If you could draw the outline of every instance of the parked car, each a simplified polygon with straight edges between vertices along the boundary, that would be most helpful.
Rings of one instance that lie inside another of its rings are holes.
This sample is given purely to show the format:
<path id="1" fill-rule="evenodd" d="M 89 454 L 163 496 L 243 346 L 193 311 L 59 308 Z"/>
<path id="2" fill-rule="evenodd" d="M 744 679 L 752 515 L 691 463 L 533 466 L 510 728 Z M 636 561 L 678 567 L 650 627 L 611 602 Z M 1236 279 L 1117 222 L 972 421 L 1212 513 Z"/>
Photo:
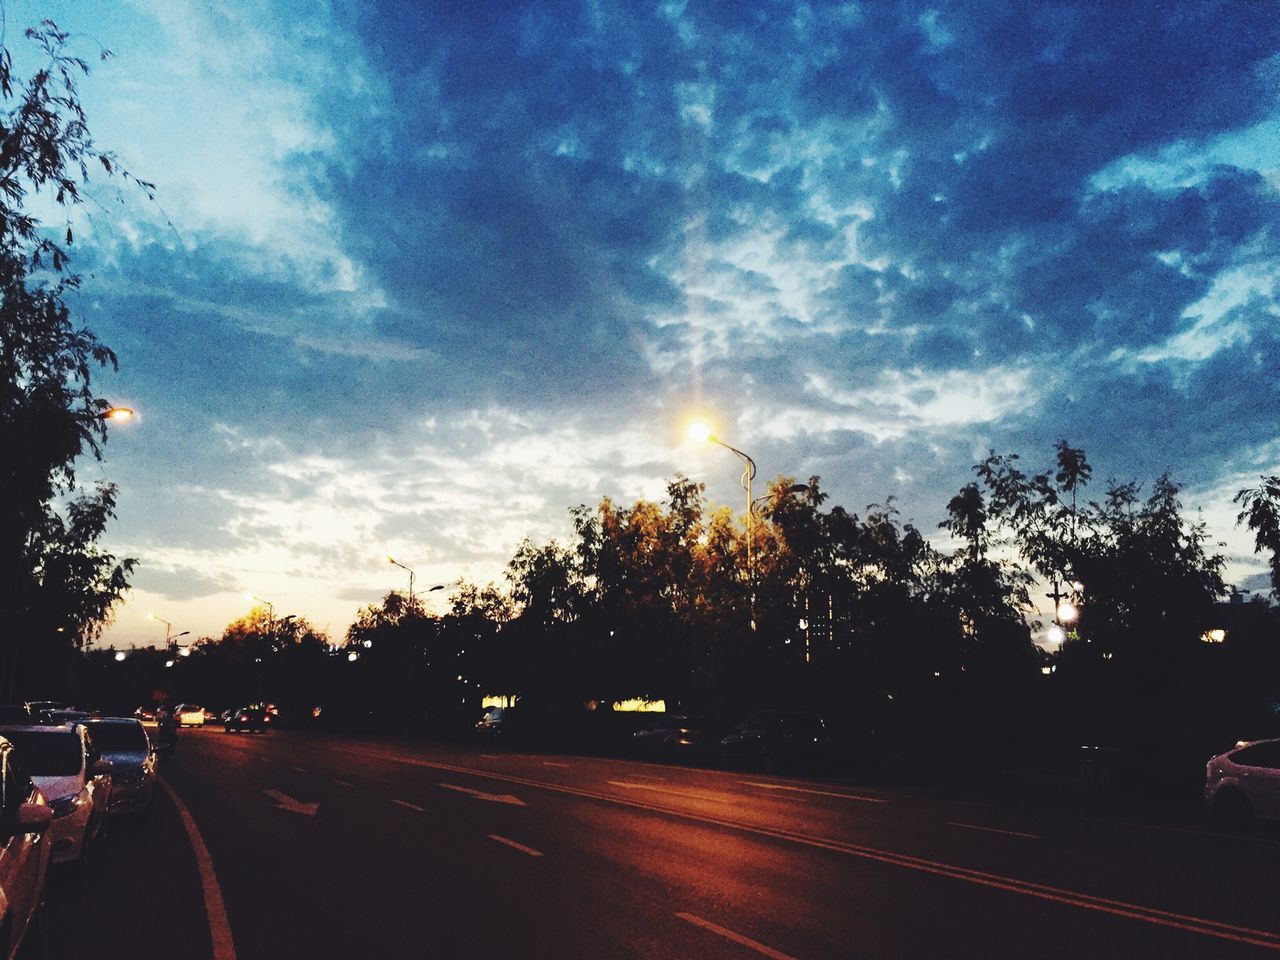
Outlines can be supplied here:
<path id="1" fill-rule="evenodd" d="M 508 708 L 496 707 L 490 707 L 485 709 L 481 719 L 474 725 L 474 734 L 477 739 L 486 742 L 497 742 L 502 741 L 505 728 L 504 719 L 508 712 Z"/>
<path id="2" fill-rule="evenodd" d="M 152 708 L 143 706 L 136 709 L 133 714 L 134 718 L 144 722 L 156 721 L 156 711 Z"/>
<path id="3" fill-rule="evenodd" d="M 17 956 L 24 943 L 33 939 L 34 921 L 42 906 L 52 843 L 46 837 L 53 821 L 53 813 L 40 790 L 34 783 L 19 752 L 8 740 L 0 738 L 0 898 L 4 903 L 4 919 L 5 939 L 0 948 L 9 960 Z"/>
<path id="4" fill-rule="evenodd" d="M 111 791 L 111 763 L 100 756 L 84 726 L 67 724 L 60 726 L 0 726 L 0 736 L 13 744 L 35 783 L 47 799 L 54 818 L 49 829 L 52 861 L 56 863 L 71 861 L 86 864 L 93 843 L 101 834 L 108 813 Z"/>
<path id="5" fill-rule="evenodd" d="M 1232 749 L 1212 758 L 1206 766 L 1205 802 L 1213 813 L 1223 821 L 1235 825 L 1243 825 L 1253 819 L 1280 820 L 1280 738 L 1250 742 L 1240 742 Z"/>
<path id="6" fill-rule="evenodd" d="M 157 755 L 141 722 L 131 718 L 109 718 L 89 721 L 86 725 L 94 744 L 104 758 L 110 760 L 112 785 L 109 811 L 113 815 L 137 814 L 145 817 L 150 811 L 153 802 L 157 773 Z"/>
<path id="7" fill-rule="evenodd" d="M 90 711 L 71 708 L 44 710 L 41 715 L 40 722 L 51 725 L 77 724 L 92 719 L 93 715 Z"/>
<path id="8" fill-rule="evenodd" d="M 232 732 L 263 733 L 266 724 L 265 714 L 261 707 L 254 705 L 240 708 L 232 712 L 231 717 L 224 722 L 224 732 Z"/>
<path id="9" fill-rule="evenodd" d="M 762 710 L 755 713 L 721 741 L 720 752 L 722 762 L 728 765 L 743 765 L 767 771 L 822 768 L 828 760 L 828 738 L 823 720 L 815 714 L 795 711 Z"/>
<path id="10" fill-rule="evenodd" d="M 654 714 L 641 719 L 641 728 L 632 734 L 632 746 L 634 755 L 641 758 L 669 761 L 700 758 L 707 750 L 709 744 L 708 725 L 702 720 L 674 714 Z"/>
<path id="11" fill-rule="evenodd" d="M 206 722 L 206 713 L 203 707 L 193 704 L 181 704 L 173 710 L 178 727 L 189 726 L 196 726 L 203 727 Z"/>

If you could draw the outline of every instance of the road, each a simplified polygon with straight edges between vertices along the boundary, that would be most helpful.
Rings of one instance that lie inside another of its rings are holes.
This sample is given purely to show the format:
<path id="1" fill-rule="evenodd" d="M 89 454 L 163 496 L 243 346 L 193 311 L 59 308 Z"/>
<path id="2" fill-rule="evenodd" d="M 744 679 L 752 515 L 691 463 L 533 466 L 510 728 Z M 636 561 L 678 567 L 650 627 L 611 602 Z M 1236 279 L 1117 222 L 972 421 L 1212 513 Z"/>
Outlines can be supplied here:
<path id="1" fill-rule="evenodd" d="M 282 731 L 254 736 L 209 730 L 183 731 L 178 752 L 163 766 L 164 791 L 148 823 L 116 825 L 84 875 L 54 877 L 45 928 L 46 955 L 256 960 L 260 958 L 455 957 L 655 958 L 1148 957 L 1280 957 L 1278 839 L 1128 823 L 1055 811 L 729 771 L 697 770 L 617 760 L 524 754 Z"/>

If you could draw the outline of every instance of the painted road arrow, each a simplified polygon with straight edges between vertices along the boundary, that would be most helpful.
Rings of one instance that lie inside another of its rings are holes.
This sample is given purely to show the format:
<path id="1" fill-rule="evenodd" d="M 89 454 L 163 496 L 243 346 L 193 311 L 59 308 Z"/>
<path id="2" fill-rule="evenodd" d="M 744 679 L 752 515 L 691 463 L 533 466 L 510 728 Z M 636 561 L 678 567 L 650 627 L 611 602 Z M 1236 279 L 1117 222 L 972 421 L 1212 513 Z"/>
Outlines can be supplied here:
<path id="1" fill-rule="evenodd" d="M 524 802 L 516 796 L 508 794 L 501 795 L 493 794 L 456 785 L 442 782 L 438 786 L 468 795 L 481 800 L 518 806 L 527 806 Z"/>
<path id="2" fill-rule="evenodd" d="M 262 792 L 274 801 L 277 807 L 284 810 L 309 816 L 313 816 L 318 812 L 319 802 L 311 803 L 304 803 L 277 790 L 267 789 Z"/>

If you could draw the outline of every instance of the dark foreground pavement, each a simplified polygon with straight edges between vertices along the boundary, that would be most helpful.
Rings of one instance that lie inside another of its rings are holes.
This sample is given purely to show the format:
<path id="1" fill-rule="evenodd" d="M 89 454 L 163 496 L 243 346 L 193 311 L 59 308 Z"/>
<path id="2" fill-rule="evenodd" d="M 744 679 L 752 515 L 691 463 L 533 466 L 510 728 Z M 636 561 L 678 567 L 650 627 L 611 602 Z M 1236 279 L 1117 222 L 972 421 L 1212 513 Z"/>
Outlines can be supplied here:
<path id="1" fill-rule="evenodd" d="M 275 731 L 257 737 L 210 730 L 188 731 L 162 774 L 184 805 L 208 852 L 206 880 L 177 806 L 161 795 L 151 822 L 116 827 L 83 877 L 55 877 L 46 929 L 47 955 L 169 958 L 526 957 L 576 958 L 1240 957 L 1280 955 L 1276 839 L 1091 819 L 1073 814 L 736 772 L 695 770 L 613 760 L 487 752 Z M 206 911 L 210 883 L 225 907 L 225 930 L 218 910 Z"/>

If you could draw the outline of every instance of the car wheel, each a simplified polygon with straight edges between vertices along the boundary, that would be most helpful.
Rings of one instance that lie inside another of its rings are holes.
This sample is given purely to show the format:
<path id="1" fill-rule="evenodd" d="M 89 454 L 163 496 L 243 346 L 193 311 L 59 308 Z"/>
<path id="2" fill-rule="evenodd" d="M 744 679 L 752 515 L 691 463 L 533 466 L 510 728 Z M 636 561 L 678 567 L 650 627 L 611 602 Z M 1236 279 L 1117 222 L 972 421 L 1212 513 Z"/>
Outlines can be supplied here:
<path id="1" fill-rule="evenodd" d="M 1228 788 L 1220 791 L 1214 801 L 1214 814 L 1219 821 L 1228 826 L 1237 828 L 1246 826 L 1251 821 L 1253 813 L 1252 808 L 1246 796 L 1238 790 Z"/>

